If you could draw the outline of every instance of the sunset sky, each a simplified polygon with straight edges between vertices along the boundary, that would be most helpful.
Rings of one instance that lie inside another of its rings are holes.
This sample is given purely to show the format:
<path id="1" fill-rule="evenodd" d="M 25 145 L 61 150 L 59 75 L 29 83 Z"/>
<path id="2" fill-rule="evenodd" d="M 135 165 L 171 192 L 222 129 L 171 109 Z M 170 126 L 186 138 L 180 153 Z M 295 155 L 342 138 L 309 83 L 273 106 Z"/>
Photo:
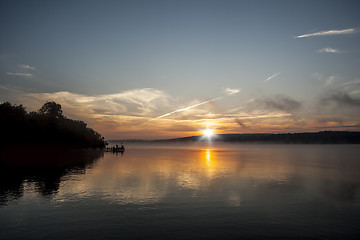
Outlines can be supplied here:
<path id="1" fill-rule="evenodd" d="M 360 131 L 360 1 L 199 1 L 164 1 L 12 1 L 1 0 L 0 8 L 0 102 L 8 101 L 14 104 L 23 104 L 28 112 L 37 110 L 47 101 L 54 101 L 61 104 L 65 116 L 84 121 L 107 139 L 158 139 L 198 135 L 206 128 L 214 129 L 216 133 L 263 133 L 335 130 Z"/>

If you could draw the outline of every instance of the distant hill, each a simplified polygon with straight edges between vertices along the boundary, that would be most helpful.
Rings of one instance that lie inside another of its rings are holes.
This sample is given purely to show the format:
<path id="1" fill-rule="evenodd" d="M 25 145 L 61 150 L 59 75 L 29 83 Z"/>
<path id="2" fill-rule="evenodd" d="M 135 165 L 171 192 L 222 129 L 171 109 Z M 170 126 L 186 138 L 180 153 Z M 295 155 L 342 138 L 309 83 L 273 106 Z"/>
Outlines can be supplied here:
<path id="1" fill-rule="evenodd" d="M 323 132 L 305 133 L 293 133 L 271 134 L 221 134 L 216 136 L 212 141 L 232 142 L 265 143 L 306 143 L 333 144 L 349 144 L 360 143 L 360 132 L 330 131 L 321 131 Z M 172 139 L 168 141 L 178 141 L 182 142 L 191 141 L 208 141 L 202 136 L 192 136 L 194 137 Z"/>
<path id="2" fill-rule="evenodd" d="M 322 131 L 320 132 L 289 133 L 273 134 L 266 133 L 248 134 L 223 134 L 215 135 L 212 139 L 213 142 L 227 142 L 250 143 L 277 143 L 300 144 L 360 144 L 360 132 L 336 131 Z M 190 136 L 192 137 L 187 137 L 171 139 L 157 140 L 150 141 L 140 140 L 128 140 L 125 142 L 139 142 L 137 143 L 146 142 L 158 143 L 173 142 L 183 142 L 181 143 L 189 142 L 208 141 L 208 139 L 203 136 Z"/>

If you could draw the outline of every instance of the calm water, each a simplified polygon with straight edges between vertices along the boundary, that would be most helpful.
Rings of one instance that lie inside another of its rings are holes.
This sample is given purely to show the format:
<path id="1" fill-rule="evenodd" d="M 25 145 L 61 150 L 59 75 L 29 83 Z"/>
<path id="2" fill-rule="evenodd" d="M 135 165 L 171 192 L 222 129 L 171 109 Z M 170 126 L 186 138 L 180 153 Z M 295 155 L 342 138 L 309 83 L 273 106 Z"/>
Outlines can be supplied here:
<path id="1" fill-rule="evenodd" d="M 360 145 L 273 145 L 229 144 L 211 146 L 201 145 L 156 145 L 150 146 L 128 145 L 125 153 L 121 154 L 93 151 L 76 155 L 74 161 L 68 161 L 71 156 L 59 155 L 66 160 L 68 164 L 53 166 L 40 161 L 33 167 L 3 163 L 1 167 L 0 204 L 0 239 L 206 239 L 360 239 Z"/>

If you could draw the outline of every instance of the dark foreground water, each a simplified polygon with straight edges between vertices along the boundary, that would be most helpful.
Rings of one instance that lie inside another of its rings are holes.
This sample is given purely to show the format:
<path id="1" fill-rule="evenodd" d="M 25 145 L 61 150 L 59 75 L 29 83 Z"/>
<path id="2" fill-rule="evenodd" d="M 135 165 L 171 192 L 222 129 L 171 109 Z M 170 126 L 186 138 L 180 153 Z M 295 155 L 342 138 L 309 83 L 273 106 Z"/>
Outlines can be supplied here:
<path id="1" fill-rule="evenodd" d="M 158 145 L 148 146 L 128 146 L 124 154 L 90 151 L 77 154 L 71 153 L 58 153 L 29 165 L 24 160 L 13 164 L 7 161 L 1 165 L 0 206 L 0 239 L 7 239 L 360 239 L 360 145 L 354 145 L 212 145 L 175 145 L 165 146 Z M 48 164 L 54 157 L 56 164 Z M 64 159 L 64 164 L 58 163 L 59 159 Z M 29 156 L 32 160 L 36 156 Z"/>

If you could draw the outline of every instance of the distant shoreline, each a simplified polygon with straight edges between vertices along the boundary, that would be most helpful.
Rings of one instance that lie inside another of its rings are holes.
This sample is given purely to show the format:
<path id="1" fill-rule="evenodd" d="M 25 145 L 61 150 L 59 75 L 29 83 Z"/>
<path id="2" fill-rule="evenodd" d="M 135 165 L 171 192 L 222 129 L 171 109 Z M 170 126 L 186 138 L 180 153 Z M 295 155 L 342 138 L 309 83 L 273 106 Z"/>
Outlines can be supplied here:
<path id="1" fill-rule="evenodd" d="M 271 143 L 294 144 L 360 144 L 360 132 L 340 131 L 321 131 L 319 132 L 288 133 L 265 133 L 243 134 L 221 134 L 215 135 L 211 138 L 211 142 L 221 142 L 244 143 Z M 119 140 L 109 140 L 109 143 L 117 141 L 121 141 L 125 143 L 175 143 L 198 142 L 206 142 L 210 140 L 202 135 L 198 136 L 194 136 L 178 138 L 167 139 L 153 140 L 131 139 Z"/>

